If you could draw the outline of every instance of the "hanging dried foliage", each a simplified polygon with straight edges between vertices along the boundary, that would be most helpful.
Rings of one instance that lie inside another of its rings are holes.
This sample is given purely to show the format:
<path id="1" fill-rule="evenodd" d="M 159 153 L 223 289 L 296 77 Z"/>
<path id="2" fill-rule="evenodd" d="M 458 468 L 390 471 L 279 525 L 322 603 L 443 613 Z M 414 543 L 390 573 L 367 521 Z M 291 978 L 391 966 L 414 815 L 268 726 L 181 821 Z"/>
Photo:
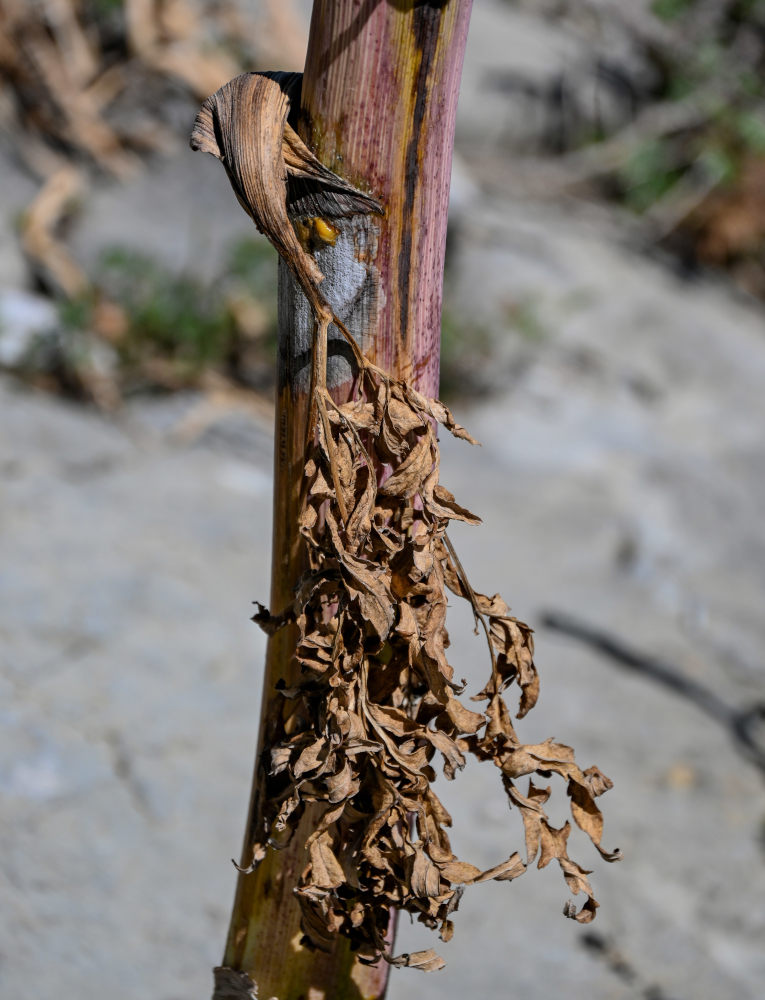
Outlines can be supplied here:
<path id="1" fill-rule="evenodd" d="M 307 944 L 322 948 L 339 932 L 348 936 L 365 962 L 379 959 L 432 971 L 444 963 L 432 950 L 392 958 L 387 952 L 385 939 L 391 908 L 408 911 L 448 940 L 463 886 L 490 879 L 513 880 L 536 860 L 539 868 L 557 859 L 571 893 L 586 897 L 581 908 L 567 902 L 564 914 L 586 924 L 598 908 L 585 870 L 567 854 L 570 823 L 557 830 L 543 810 L 552 789 L 533 780 L 558 775 L 565 781 L 573 818 L 608 862 L 620 856 L 601 847 L 603 819 L 595 800 L 612 784 L 595 766 L 581 771 L 570 748 L 551 739 L 531 746 L 520 742 L 504 695 L 513 683 L 519 691 L 518 719 L 535 705 L 539 688 L 530 629 L 511 615 L 503 599 L 474 592 L 447 536 L 449 521 L 480 523 L 441 484 L 437 424 L 470 443 L 472 439 L 440 401 L 429 399 L 368 361 L 322 296 L 317 265 L 298 242 L 288 219 L 288 185 L 296 170 L 282 151 L 297 151 L 303 177 L 357 199 L 356 212 L 375 205 L 321 168 L 286 123 L 288 103 L 284 78 L 249 74 L 234 81 L 207 101 L 196 123 L 191 144 L 220 156 L 244 207 L 283 255 L 305 291 L 315 315 L 312 397 L 299 528 L 307 550 L 307 569 L 298 584 L 292 605 L 273 614 L 261 607 L 254 619 L 270 634 L 289 626 L 297 632 L 295 686 L 281 689 L 282 712 L 269 722 L 274 735 L 262 761 L 251 867 L 287 842 L 307 807 L 316 817 L 296 890 Z M 446 832 L 452 820 L 433 789 L 438 759 L 448 780 L 464 767 L 468 754 L 498 766 L 509 803 L 519 811 L 525 828 L 525 860 L 517 852 L 487 872 L 455 857 Z M 465 707 L 447 655 L 447 593 L 466 599 L 487 639 L 490 669 L 487 684 L 474 700 L 484 704 L 480 712 Z M 356 396 L 339 406 L 326 389 L 326 338 L 330 321 L 346 336 L 357 362 Z M 517 783 L 528 776 L 524 792 Z"/>

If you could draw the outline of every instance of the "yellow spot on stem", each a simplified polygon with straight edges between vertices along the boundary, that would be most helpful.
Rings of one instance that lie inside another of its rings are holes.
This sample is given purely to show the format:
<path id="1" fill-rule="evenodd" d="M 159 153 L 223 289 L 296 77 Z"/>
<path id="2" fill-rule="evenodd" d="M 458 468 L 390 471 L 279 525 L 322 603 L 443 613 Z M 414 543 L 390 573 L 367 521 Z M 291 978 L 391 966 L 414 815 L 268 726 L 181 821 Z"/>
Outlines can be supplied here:
<path id="1" fill-rule="evenodd" d="M 334 246 L 338 236 L 338 229 L 326 220 L 322 218 L 318 217 L 311 220 L 313 224 L 313 232 L 316 239 L 326 244 Z"/>
<path id="2" fill-rule="evenodd" d="M 325 246 L 335 246 L 339 233 L 339 229 L 326 219 L 319 217 L 312 217 L 305 219 L 293 221 L 294 229 L 303 248 L 308 251 L 315 250 Z"/>

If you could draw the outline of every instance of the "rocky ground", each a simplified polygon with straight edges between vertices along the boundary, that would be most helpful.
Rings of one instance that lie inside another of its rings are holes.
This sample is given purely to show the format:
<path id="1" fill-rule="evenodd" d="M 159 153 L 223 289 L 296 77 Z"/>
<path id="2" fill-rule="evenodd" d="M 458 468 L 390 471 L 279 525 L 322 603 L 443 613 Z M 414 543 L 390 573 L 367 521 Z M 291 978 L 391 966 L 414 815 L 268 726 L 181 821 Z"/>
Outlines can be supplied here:
<path id="1" fill-rule="evenodd" d="M 557 871 L 530 872 L 515 884 L 486 884 L 466 892 L 442 973 L 392 972 L 390 1000 L 510 996 L 541 1000 L 563 995 L 581 1000 L 756 1000 L 765 974 L 765 804 L 761 771 L 744 759 L 728 727 L 648 678 L 625 672 L 612 658 L 541 625 L 550 609 L 576 616 L 709 689 L 734 710 L 765 699 L 765 550 L 761 522 L 765 469 L 765 318 L 718 279 L 678 277 L 670 261 L 653 257 L 616 215 L 559 197 L 524 197 L 500 171 L 489 185 L 472 138 L 479 111 L 478 84 L 520 36 L 524 58 L 536 67 L 580 56 L 576 44 L 489 0 L 476 7 L 460 129 L 459 193 L 447 282 L 469 330 L 494 331 L 488 400 L 455 409 L 484 447 L 444 440 L 443 482 L 486 523 L 454 534 L 466 567 L 479 590 L 499 590 L 536 629 L 543 697 L 520 731 L 530 741 L 553 735 L 576 747 L 582 764 L 597 763 L 616 783 L 604 800 L 606 847 L 621 846 L 625 860 L 609 867 L 580 839 L 573 855 L 591 868 L 601 911 L 589 929 L 560 915 L 567 892 Z M 247 801 L 260 694 L 264 638 L 248 620 L 252 599 L 268 597 L 272 431 L 266 407 L 212 409 L 194 393 L 133 403 L 112 420 L 6 379 L 0 382 L 0 549 L 0 791 L 4 831 L 0 865 L 0 996 L 170 1000 L 207 996 L 224 937 Z M 216 163 L 181 151 L 126 186 L 94 189 L 74 241 L 82 259 L 119 235 L 165 258 L 204 266 L 231 232 L 248 229 Z M 455 818 L 455 848 L 464 858 L 488 867 L 522 844 L 518 818 L 509 815 L 494 770 L 475 767 L 443 791 Z M 468 620 L 455 614 L 452 636 L 457 671 L 477 688 L 487 667 Z M 23 268 L 8 237 L 2 248 L 4 298 L 23 287 Z M 8 221 L 30 192 L 8 165 L 1 210 Z M 406 926 L 399 933 L 401 949 L 427 945 L 427 932 Z M 512 114 L 492 149 L 510 141 Z"/>

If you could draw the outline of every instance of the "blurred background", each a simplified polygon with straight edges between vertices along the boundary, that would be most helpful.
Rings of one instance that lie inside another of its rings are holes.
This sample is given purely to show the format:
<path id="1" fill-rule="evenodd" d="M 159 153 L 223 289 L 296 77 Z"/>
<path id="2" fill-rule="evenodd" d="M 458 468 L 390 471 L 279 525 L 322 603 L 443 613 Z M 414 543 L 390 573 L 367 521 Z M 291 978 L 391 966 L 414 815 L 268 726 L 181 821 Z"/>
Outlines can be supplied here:
<path id="1" fill-rule="evenodd" d="M 624 861 L 607 867 L 581 838 L 571 854 L 588 867 L 602 907 L 594 924 L 582 928 L 560 915 L 567 892 L 558 871 L 528 872 L 518 883 L 481 885 L 466 893 L 441 974 L 392 971 L 390 1000 L 484 997 L 674 1000 L 756 1000 L 765 981 L 765 669 L 765 447 L 765 2 L 753 0 L 476 0 L 457 124 L 443 319 L 443 394 L 484 447 L 444 441 L 443 482 L 486 523 L 453 534 L 475 587 L 502 594 L 535 629 L 543 696 L 519 732 L 529 743 L 553 735 L 575 747 L 582 767 L 597 763 L 616 783 L 603 801 L 606 847 L 623 849 Z M 254 754 L 265 640 L 248 620 L 253 599 L 268 599 L 276 274 L 275 256 L 236 203 L 219 163 L 188 151 L 187 135 L 200 100 L 242 69 L 302 68 L 310 0 L 0 0 L 0 764 L 1 840 L 0 996 L 176 1000 L 208 996 L 226 931 Z M 488 868 L 522 845 L 519 817 L 510 815 L 494 769 L 476 766 L 441 792 L 455 818 L 454 846 L 461 857 Z M 477 691 L 488 668 L 468 621 L 454 609 L 452 663 Z M 404 926 L 398 948 L 429 947 L 428 933 Z"/>

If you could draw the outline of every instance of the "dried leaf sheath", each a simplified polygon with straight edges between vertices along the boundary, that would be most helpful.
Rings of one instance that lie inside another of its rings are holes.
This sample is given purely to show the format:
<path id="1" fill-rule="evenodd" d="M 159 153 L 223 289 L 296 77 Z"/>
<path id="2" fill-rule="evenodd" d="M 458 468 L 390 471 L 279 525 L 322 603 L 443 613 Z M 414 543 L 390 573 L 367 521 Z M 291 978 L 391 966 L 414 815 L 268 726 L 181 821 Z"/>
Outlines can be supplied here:
<path id="1" fill-rule="evenodd" d="M 308 215 L 332 217 L 380 211 L 380 206 L 373 198 L 358 191 L 323 166 L 313 155 L 287 121 L 290 105 L 290 94 L 299 93 L 300 73 L 247 73 L 233 79 L 205 101 L 195 121 L 191 136 L 191 149 L 210 153 L 222 161 L 238 201 L 290 267 L 316 313 L 324 315 L 328 308 L 317 288 L 324 277 L 310 254 L 305 251 L 288 219 L 288 200 L 292 218 Z"/>
<path id="2" fill-rule="evenodd" d="M 479 523 L 439 482 L 438 422 L 463 439 L 472 440 L 440 402 L 428 399 L 367 361 L 318 291 L 322 273 L 296 237 L 287 213 L 291 147 L 285 140 L 288 106 L 285 92 L 276 79 L 250 74 L 209 98 L 196 124 L 194 142 L 221 157 L 240 201 L 286 259 L 306 293 L 316 319 L 312 416 L 308 430 L 300 525 L 308 562 L 291 605 L 272 616 L 263 609 L 254 617 L 270 634 L 292 621 L 297 625 L 298 684 L 281 690 L 281 712 L 269 721 L 272 737 L 260 763 L 260 789 L 253 833 L 253 865 L 289 839 L 309 802 L 321 817 L 307 840 L 305 865 L 296 885 L 306 942 L 321 948 L 339 931 L 350 938 L 363 960 L 374 961 L 386 951 L 384 938 L 391 908 L 404 909 L 448 939 L 463 885 L 490 879 L 512 880 L 537 858 L 539 868 L 557 858 L 570 891 L 587 896 L 580 910 L 567 903 L 565 913 L 584 923 L 592 919 L 597 906 L 585 870 L 567 856 L 568 825 L 555 830 L 543 810 L 551 789 L 529 783 L 525 794 L 516 786 L 519 777 L 558 774 L 566 781 L 573 819 L 589 835 L 606 861 L 619 856 L 601 848 L 602 816 L 594 800 L 611 784 L 595 767 L 581 772 L 569 747 L 551 741 L 526 746 L 518 739 L 504 695 L 513 682 L 520 690 L 519 718 L 532 709 L 539 691 L 530 629 L 515 619 L 499 596 L 489 597 L 473 591 L 445 534 L 450 520 Z M 525 829 L 526 861 L 516 854 L 486 872 L 457 859 L 446 832 L 452 821 L 432 789 L 438 757 L 448 779 L 464 766 L 468 753 L 499 767 L 510 805 L 519 809 Z M 477 699 L 486 703 L 482 712 L 464 706 L 447 656 L 447 591 L 468 600 L 489 641 L 489 680 Z M 351 342 L 358 366 L 356 399 L 338 406 L 326 390 L 324 337 L 330 319 Z M 429 951 L 387 960 L 426 969 L 441 967 L 437 954 Z M 374 201 L 344 186 L 357 211 L 374 209 Z M 311 180 L 340 190 L 344 182 L 327 178 Z"/>

